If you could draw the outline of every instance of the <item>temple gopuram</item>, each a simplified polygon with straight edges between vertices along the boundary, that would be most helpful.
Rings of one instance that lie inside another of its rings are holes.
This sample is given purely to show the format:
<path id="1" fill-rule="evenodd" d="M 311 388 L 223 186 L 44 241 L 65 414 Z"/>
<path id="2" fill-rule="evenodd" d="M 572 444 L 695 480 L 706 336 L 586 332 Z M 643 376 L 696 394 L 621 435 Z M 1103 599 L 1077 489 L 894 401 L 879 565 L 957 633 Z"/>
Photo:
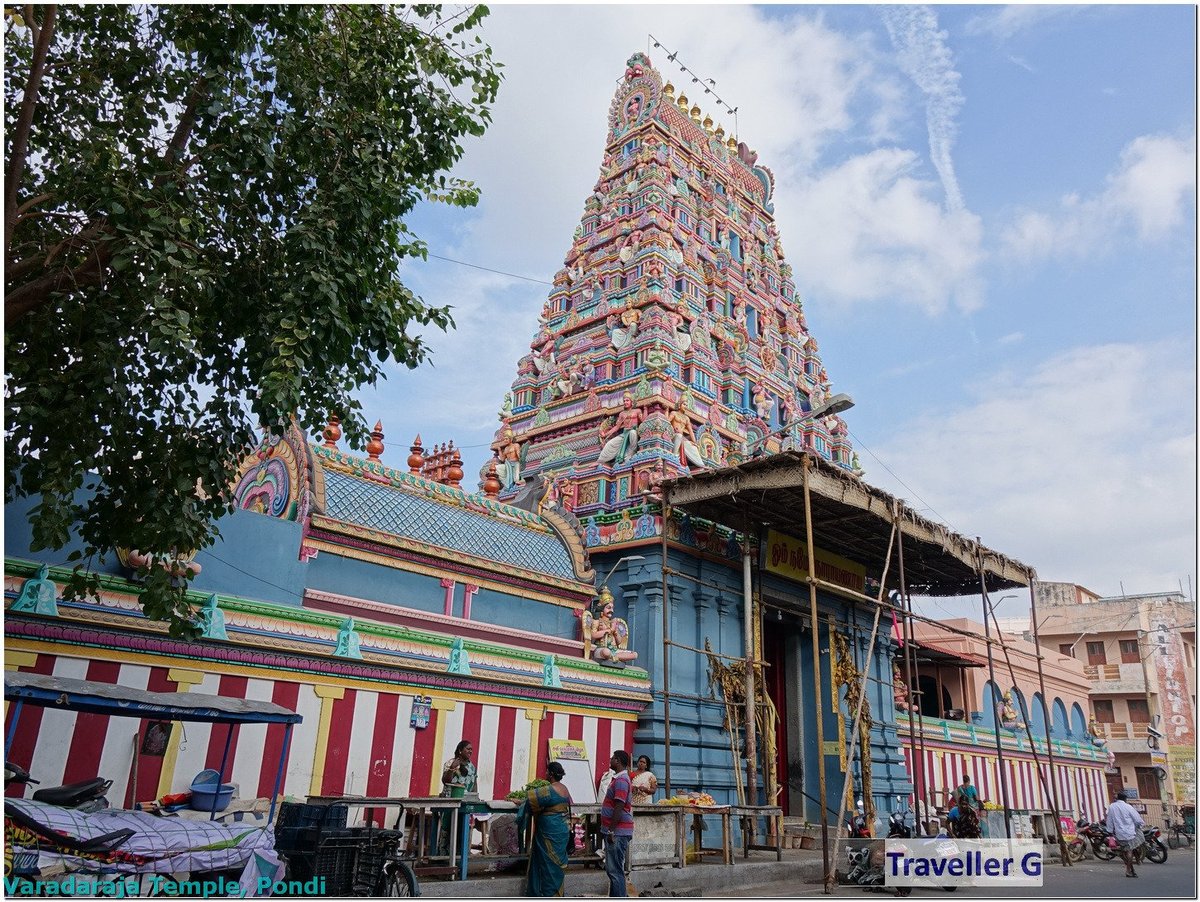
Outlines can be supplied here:
<path id="1" fill-rule="evenodd" d="M 495 443 L 503 485 L 500 498 L 521 501 L 529 485 L 586 524 L 587 545 L 593 549 L 659 534 L 661 517 L 634 519 L 655 486 L 668 476 L 740 462 L 749 453 L 804 446 L 843 468 L 859 468 L 840 417 L 805 417 L 829 398 L 830 382 L 807 323 L 773 218 L 773 175 L 751 152 L 663 79 L 644 54 L 632 56 L 608 113 L 608 140 L 598 179 L 539 320 L 537 332 L 504 401 Z"/>

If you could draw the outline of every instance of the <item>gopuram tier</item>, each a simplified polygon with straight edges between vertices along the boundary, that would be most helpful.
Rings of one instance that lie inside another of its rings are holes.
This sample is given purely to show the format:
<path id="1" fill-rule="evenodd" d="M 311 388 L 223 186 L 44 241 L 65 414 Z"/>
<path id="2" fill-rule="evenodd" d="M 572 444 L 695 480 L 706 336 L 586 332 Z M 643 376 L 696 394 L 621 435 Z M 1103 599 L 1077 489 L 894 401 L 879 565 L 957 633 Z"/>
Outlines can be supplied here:
<path id="1" fill-rule="evenodd" d="M 738 463 L 748 456 L 804 446 L 847 470 L 859 470 L 842 420 L 839 416 L 807 416 L 829 398 L 830 382 L 807 324 L 773 217 L 773 175 L 748 148 L 666 83 L 644 53 L 632 56 L 610 106 L 608 138 L 599 177 L 538 322 L 538 331 L 503 402 L 494 446 L 501 499 L 524 507 L 555 506 L 576 515 L 589 548 L 651 538 L 662 528 L 654 489 L 665 477 Z"/>

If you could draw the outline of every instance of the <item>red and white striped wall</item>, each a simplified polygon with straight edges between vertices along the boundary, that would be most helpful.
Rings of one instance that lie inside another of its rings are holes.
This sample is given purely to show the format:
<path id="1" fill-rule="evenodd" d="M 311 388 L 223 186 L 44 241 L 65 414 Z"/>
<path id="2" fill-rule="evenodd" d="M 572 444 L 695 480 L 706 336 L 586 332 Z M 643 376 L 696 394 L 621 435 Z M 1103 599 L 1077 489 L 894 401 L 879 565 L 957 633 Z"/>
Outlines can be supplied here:
<path id="1" fill-rule="evenodd" d="M 482 696 L 436 697 L 428 726 L 418 729 L 409 725 L 413 693 L 354 687 L 379 684 L 326 685 L 303 682 L 298 674 L 249 675 L 203 671 L 123 661 L 87 659 L 45 652 L 23 656 L 19 670 L 165 692 L 185 691 L 274 702 L 303 714 L 303 722 L 294 728 L 281 792 L 294 797 L 344 794 L 411 797 L 435 795 L 440 791 L 440 765 L 451 758 L 460 739 L 474 745 L 480 797 L 501 798 L 542 773 L 549 738 L 583 739 L 599 778 L 616 748 L 631 750 L 635 721 L 588 714 L 585 707 L 566 712 L 546 711 L 542 705 L 504 703 Z M 127 805 L 186 790 L 199 770 L 219 767 L 230 727 L 218 724 L 175 724 L 166 756 L 135 755 L 148 721 L 23 706 L 9 758 L 25 767 L 46 787 L 100 775 L 113 781 L 109 799 Z M 268 797 L 272 792 L 284 739 L 283 725 L 241 725 L 233 728 L 225 780 L 238 783 L 240 798 Z"/>
<path id="2" fill-rule="evenodd" d="M 965 774 L 970 776 L 982 800 L 1002 804 L 1002 790 L 998 757 L 983 750 L 964 750 L 960 747 L 934 746 L 927 742 L 920 775 L 910 746 L 905 742 L 903 749 L 906 767 L 914 785 L 923 784 L 929 792 L 925 793 L 931 805 L 948 805 L 950 795 Z M 1103 762 L 1087 762 L 1056 756 L 1054 769 L 1058 784 L 1057 806 L 1061 814 L 1076 814 L 1082 810 L 1095 817 L 1107 806 Z M 1030 754 L 1006 750 L 1004 761 L 1009 806 L 1016 810 L 1051 811 L 1050 770 L 1045 754 L 1036 762 Z"/>

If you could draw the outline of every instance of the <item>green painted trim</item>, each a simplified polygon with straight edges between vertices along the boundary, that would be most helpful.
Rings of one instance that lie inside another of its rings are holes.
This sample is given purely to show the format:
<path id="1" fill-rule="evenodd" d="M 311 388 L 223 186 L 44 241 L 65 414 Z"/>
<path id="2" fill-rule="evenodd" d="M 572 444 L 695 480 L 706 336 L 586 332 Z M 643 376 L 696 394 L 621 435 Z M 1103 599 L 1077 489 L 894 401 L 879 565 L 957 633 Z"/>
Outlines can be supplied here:
<path id="1" fill-rule="evenodd" d="M 345 616 L 298 607 L 217 594 L 219 609 L 301 624 L 338 630 L 345 621 Z M 397 626 L 356 619 L 355 628 L 359 634 L 399 640 L 416 641 L 431 647 L 449 650 L 456 638 Z M 536 665 L 540 672 L 546 653 L 541 651 L 516 649 L 509 646 L 464 640 L 464 648 L 469 651 Z M 582 658 L 576 659 L 555 655 L 560 668 L 578 673 L 611 675 L 612 669 Z M 143 590 L 123 578 L 105 574 L 98 574 L 101 589 L 137 596 Z M 35 575 L 42 564 L 5 557 L 5 573 L 28 577 Z M 58 582 L 66 582 L 73 574 L 72 568 L 52 565 L 48 570 L 50 578 Z M 643 668 L 627 667 L 620 674 L 649 683 L 649 675 Z M 188 591 L 188 598 L 198 607 L 204 606 L 213 592 Z"/>

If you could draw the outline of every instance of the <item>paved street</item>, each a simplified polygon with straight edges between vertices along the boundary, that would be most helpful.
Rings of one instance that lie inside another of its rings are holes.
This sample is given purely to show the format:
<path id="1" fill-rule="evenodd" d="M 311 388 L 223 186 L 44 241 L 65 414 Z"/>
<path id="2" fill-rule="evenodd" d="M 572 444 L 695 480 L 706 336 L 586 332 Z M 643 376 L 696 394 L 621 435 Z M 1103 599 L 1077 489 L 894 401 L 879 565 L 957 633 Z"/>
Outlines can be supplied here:
<path id="1" fill-rule="evenodd" d="M 1144 863 L 1138 870 L 1139 876 L 1136 880 L 1123 877 L 1123 866 L 1119 861 L 1109 862 L 1086 860 L 1068 869 L 1055 863 L 1048 866 L 1043 887 L 1039 890 L 1021 889 L 962 889 L 953 894 L 953 899 L 986 898 L 1013 898 L 1033 896 L 1053 897 L 1114 898 L 1196 898 L 1196 852 L 1189 850 L 1172 850 L 1166 863 L 1159 865 Z M 739 897 L 772 897 L 817 896 L 822 894 L 819 885 L 779 881 L 773 883 L 741 887 L 735 894 Z M 837 887 L 832 895 L 882 897 L 880 893 L 852 887 Z M 912 898 L 932 896 L 935 891 L 915 890 Z M 728 891 L 705 893 L 712 897 L 730 895 Z"/>

